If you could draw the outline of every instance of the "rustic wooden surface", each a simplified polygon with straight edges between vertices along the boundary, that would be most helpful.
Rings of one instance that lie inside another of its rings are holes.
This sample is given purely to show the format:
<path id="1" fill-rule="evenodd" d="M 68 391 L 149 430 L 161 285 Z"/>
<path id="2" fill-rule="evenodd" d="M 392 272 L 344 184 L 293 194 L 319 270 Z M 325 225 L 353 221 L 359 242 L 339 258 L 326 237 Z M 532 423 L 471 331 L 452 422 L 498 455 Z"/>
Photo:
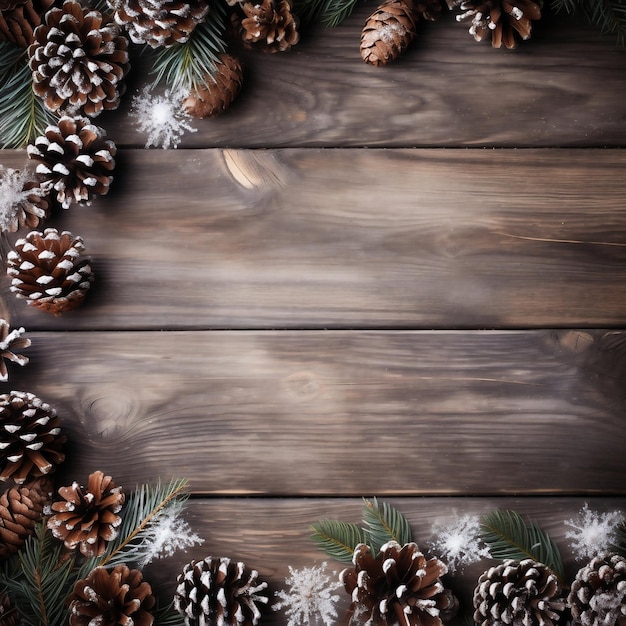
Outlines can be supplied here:
<path id="1" fill-rule="evenodd" d="M 170 595 L 174 576 L 188 559 L 213 554 L 243 559 L 278 589 L 289 570 L 324 560 L 309 541 L 309 524 L 327 516 L 359 522 L 362 496 L 383 496 L 408 516 L 417 539 L 427 550 L 433 522 L 458 512 L 479 513 L 510 507 L 538 521 L 562 547 L 569 578 L 576 570 L 563 525 L 586 503 L 600 511 L 626 510 L 624 423 L 626 415 L 626 187 L 624 175 L 626 51 L 582 22 L 549 15 L 535 26 L 532 39 L 510 53 L 475 43 L 452 16 L 424 27 L 417 45 L 393 67 L 368 68 L 358 56 L 359 31 L 371 7 L 365 6 L 338 29 L 313 29 L 289 55 L 245 55 L 247 87 L 224 117 L 198 122 L 177 151 L 140 150 L 145 140 L 127 116 L 128 106 L 98 119 L 120 148 L 112 192 L 87 208 L 73 207 L 48 222 L 84 237 L 98 280 L 84 307 L 57 319 L 30 308 L 10 294 L 6 277 L 0 284 L 0 314 L 32 338 L 27 368 L 10 367 L 10 381 L 1 388 L 31 391 L 57 408 L 69 437 L 68 459 L 58 478 L 79 481 L 100 468 L 126 486 L 157 478 L 190 478 L 189 522 L 205 543 L 149 569 L 164 596 Z M 485 562 L 448 579 L 468 614 L 472 587 Z M 2 151 L 1 165 L 24 167 L 24 151 Z M 282 614 L 269 614 L 268 623 L 286 624 Z M 2 240 L 3 253 L 10 247 L 18 234 Z"/>

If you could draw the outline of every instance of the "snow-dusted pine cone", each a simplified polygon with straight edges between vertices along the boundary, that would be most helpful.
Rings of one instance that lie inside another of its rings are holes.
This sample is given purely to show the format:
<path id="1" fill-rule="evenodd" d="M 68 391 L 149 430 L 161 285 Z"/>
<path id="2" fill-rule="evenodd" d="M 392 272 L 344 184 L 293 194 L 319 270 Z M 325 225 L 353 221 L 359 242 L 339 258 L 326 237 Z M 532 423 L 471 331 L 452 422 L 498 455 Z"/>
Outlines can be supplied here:
<path id="1" fill-rule="evenodd" d="M 572 585 L 567 600 L 575 626 L 626 626 L 626 559 L 618 555 L 597 556 L 579 570 Z"/>
<path id="2" fill-rule="evenodd" d="M 116 487 L 110 476 L 105 476 L 100 470 L 89 475 L 87 488 L 74 483 L 70 486 L 58 488 L 58 493 L 61 498 L 50 505 L 51 514 L 46 524 L 56 538 L 63 540 L 66 548 L 72 550 L 78 548 L 83 555 L 89 557 L 102 555 L 106 548 L 106 543 L 117 537 L 122 519 L 118 514 L 124 504 L 125 496 L 121 487 Z"/>
<path id="3" fill-rule="evenodd" d="M 109 570 L 104 567 L 96 567 L 86 578 L 77 581 L 71 594 L 68 599 L 70 612 L 69 626 L 88 626 L 96 624 L 100 626 L 151 626 L 155 618 L 151 612 L 155 605 L 155 601 L 150 584 L 143 580 L 142 574 L 139 570 L 131 569 L 124 564 L 120 564 Z"/>
<path id="4" fill-rule="evenodd" d="M 0 40 L 10 42 L 21 48 L 27 48 L 34 40 L 34 29 L 41 24 L 45 13 L 53 3 L 53 0 L 1 0 L 0 5 Z"/>
<path id="5" fill-rule="evenodd" d="M 178 577 L 174 598 L 174 608 L 183 615 L 188 626 L 209 626 L 217 624 L 228 626 L 256 626 L 261 616 L 257 603 L 265 604 L 269 598 L 263 593 L 267 586 L 266 582 L 257 581 L 258 574 L 257 570 L 249 570 L 242 562 L 234 562 L 227 558 L 215 558 L 210 556 L 200 561 L 192 561 L 185 565 Z"/>
<path id="6" fill-rule="evenodd" d="M 439 578 L 447 572 L 447 566 L 436 558 L 426 559 L 414 542 L 400 546 L 396 541 L 389 541 L 381 547 L 380 551 L 375 557 L 367 545 L 359 544 L 355 549 L 353 556 L 354 567 L 343 569 L 339 578 L 352 599 L 351 609 L 357 622 L 371 624 L 375 626 L 391 626 L 397 623 L 399 614 L 403 616 L 401 626 L 439 626 L 454 616 L 458 608 L 458 601 L 450 591 L 445 589 Z"/>
<path id="7" fill-rule="evenodd" d="M 47 215 L 49 205 L 46 192 L 37 181 L 33 180 L 31 174 L 25 170 L 16 170 L 0 166 L 0 186 L 2 190 L 0 197 L 0 232 L 16 232 L 20 227 L 35 228 Z"/>
<path id="8" fill-rule="evenodd" d="M 269 53 L 287 51 L 299 41 L 298 25 L 300 20 L 292 12 L 292 5 L 290 0 L 250 0 L 238 3 L 236 10 L 231 14 L 231 22 L 236 36 L 248 47 L 252 47 Z"/>
<path id="9" fill-rule="evenodd" d="M 7 254 L 7 273 L 12 278 L 11 291 L 19 298 L 26 299 L 28 304 L 57 316 L 82 304 L 94 278 L 88 258 L 82 257 L 85 248 L 82 239 L 68 231 L 60 232 L 53 228 L 48 228 L 44 232 L 32 231 L 25 237 L 15 242 L 15 249 Z"/>
<path id="10" fill-rule="evenodd" d="M 562 588 L 555 573 L 543 564 L 530 559 L 525 559 L 521 561 L 507 560 L 485 571 L 479 578 L 473 597 L 475 623 L 481 626 L 500 626 L 504 624 L 523 626 L 552 626 L 557 622 L 565 608 L 565 601 Z"/>
<path id="11" fill-rule="evenodd" d="M 112 172 L 115 166 L 116 145 L 106 137 L 106 132 L 83 117 L 62 116 L 56 125 L 49 125 L 45 130 L 27 149 L 28 157 L 37 162 L 36 173 L 41 185 L 51 187 L 50 193 L 64 208 L 68 208 L 72 203 L 87 204 L 97 195 L 106 195 L 113 179 Z"/>
<path id="12" fill-rule="evenodd" d="M 500 48 L 503 44 L 506 48 L 511 49 L 516 47 L 516 35 L 523 40 L 530 39 L 533 21 L 541 19 L 542 0 L 535 1 L 531 0 L 459 0 L 456 4 L 462 12 L 456 16 L 457 21 L 472 21 L 468 32 L 478 41 L 490 38 L 493 48 Z"/>
<path id="13" fill-rule="evenodd" d="M 28 364 L 29 358 L 15 352 L 28 347 L 32 344 L 30 339 L 21 336 L 24 332 L 24 327 L 11 330 L 7 321 L 0 318 L 0 382 L 6 382 L 8 379 L 8 373 L 6 361 L 10 361 L 22 366 Z"/>
<path id="14" fill-rule="evenodd" d="M 55 410 L 31 393 L 15 391 L 0 395 L 0 480 L 5 481 L 10 479 L 19 484 L 52 473 L 57 465 L 64 461 L 65 456 L 61 450 L 67 438 L 61 434 L 60 422 Z"/>
<path id="15" fill-rule="evenodd" d="M 196 26 L 204 20 L 209 10 L 209 3 L 205 0 L 108 0 L 114 10 L 114 20 L 126 29 L 130 38 L 134 43 L 141 44 L 145 43 L 154 48 L 170 47 L 176 44 L 185 43 Z"/>
<path id="16" fill-rule="evenodd" d="M 99 11 L 85 9 L 75 0 L 65 0 L 61 8 L 55 6 L 46 13 L 45 22 L 35 29 L 35 42 L 28 47 L 29 64 L 33 77 L 33 91 L 43 99 L 46 107 L 53 112 L 94 116 L 105 110 L 117 109 L 124 89 L 123 80 L 129 69 L 128 40 L 121 34 L 119 26 L 103 17 Z"/>
<path id="17" fill-rule="evenodd" d="M 217 70 L 215 74 L 206 76 L 206 83 L 191 90 L 183 102 L 182 106 L 192 117 L 201 118 L 216 116 L 228 108 L 239 92 L 243 81 L 243 72 L 241 64 L 238 59 L 229 54 L 223 53 L 219 56 L 220 61 L 217 65 Z"/>

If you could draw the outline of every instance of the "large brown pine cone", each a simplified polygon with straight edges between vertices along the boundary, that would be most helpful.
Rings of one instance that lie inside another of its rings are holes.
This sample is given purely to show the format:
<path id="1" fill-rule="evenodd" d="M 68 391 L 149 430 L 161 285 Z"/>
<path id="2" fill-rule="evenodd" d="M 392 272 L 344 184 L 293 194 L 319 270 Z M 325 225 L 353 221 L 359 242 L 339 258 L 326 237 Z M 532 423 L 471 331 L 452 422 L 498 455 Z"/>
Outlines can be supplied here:
<path id="1" fill-rule="evenodd" d="M 28 364 L 29 358 L 15 352 L 28 347 L 32 344 L 30 339 L 21 336 L 24 332 L 24 328 L 20 328 L 11 330 L 7 321 L 0 318 L 0 382 L 6 382 L 8 379 L 8 373 L 6 361 L 10 361 L 22 366 Z"/>
<path id="2" fill-rule="evenodd" d="M 626 559 L 618 555 L 596 556 L 585 566 L 579 570 L 572 585 L 567 600 L 575 626 L 626 626 Z"/>
<path id="3" fill-rule="evenodd" d="M 19 550 L 23 545 L 26 539 L 34 533 L 35 527 L 41 520 L 43 516 L 44 507 L 50 502 L 52 494 L 52 480 L 48 478 L 41 478 L 25 485 L 12 487 L 0 495 L 0 559 L 5 559 Z M 0 616 L 0 626 L 4 623 Z"/>
<path id="4" fill-rule="evenodd" d="M 121 487 L 116 487 L 111 477 L 105 475 L 99 470 L 89 476 L 87 488 L 74 483 L 70 486 L 58 488 L 58 493 L 62 499 L 52 503 L 50 516 L 47 523 L 48 527 L 56 538 L 63 540 L 66 548 L 72 550 L 78 548 L 83 555 L 89 557 L 103 555 L 107 542 L 117 537 L 122 518 L 118 514 L 126 499 Z"/>
<path id="5" fill-rule="evenodd" d="M 38 162 L 36 172 L 42 187 L 51 187 L 50 195 L 56 199 L 63 208 L 68 208 L 72 203 L 87 204 L 97 195 L 106 195 L 113 179 L 112 172 L 115 166 L 116 145 L 106 137 L 106 132 L 83 117 L 62 116 L 56 125 L 48 125 L 43 134 L 27 147 L 28 158 Z"/>
<path id="6" fill-rule="evenodd" d="M 10 479 L 19 484 L 52 473 L 57 465 L 64 461 L 65 456 L 61 450 L 67 438 L 61 432 L 56 411 L 31 393 L 15 391 L 0 395 L 0 480 L 5 481 Z"/>
<path id="7" fill-rule="evenodd" d="M 0 626 L 18 626 L 21 620 L 17 608 L 12 604 L 11 599 L 8 594 L 4 592 L 0 592 Z"/>
<path id="8" fill-rule="evenodd" d="M 41 24 L 44 15 L 53 3 L 54 0 L 4 0 L 0 5 L 0 40 L 8 41 L 19 47 L 25 48 L 34 42 L 34 29 Z"/>
<path id="9" fill-rule="evenodd" d="M 33 228 L 38 226 L 40 221 L 47 217 L 49 205 L 46 192 L 37 181 L 33 180 L 26 170 L 15 170 L 11 168 L 5 168 L 0 165 L 0 186 L 3 192 L 0 198 L 0 232 L 15 232 L 21 227 Z"/>
<path id="10" fill-rule="evenodd" d="M 141 44 L 145 43 L 153 48 L 170 47 L 179 43 L 185 43 L 197 25 L 204 20 L 209 10 L 209 3 L 205 0 L 109 0 L 114 9 L 114 18 L 116 22 L 127 30 L 130 38 L 134 43 Z"/>
<path id="11" fill-rule="evenodd" d="M 48 228 L 44 232 L 32 231 L 24 238 L 18 240 L 15 244 L 15 250 L 10 251 L 7 256 L 7 273 L 12 278 L 11 291 L 19 298 L 26 299 L 29 305 L 57 316 L 82 304 L 94 278 L 88 258 L 81 257 L 85 249 L 82 239 L 68 231 L 60 232 L 53 228 Z"/>
<path id="12" fill-rule="evenodd" d="M 300 20 L 292 12 L 292 5 L 290 0 L 251 0 L 238 3 L 236 10 L 231 15 L 231 20 L 234 32 L 247 47 L 252 47 L 269 53 L 287 51 L 299 41 L 298 25 Z"/>
<path id="13" fill-rule="evenodd" d="M 45 23 L 35 29 L 35 42 L 28 48 L 29 65 L 33 75 L 33 89 L 51 111 L 75 115 L 80 114 L 95 116 L 104 111 L 118 108 L 124 88 L 123 79 L 129 70 L 128 41 L 120 32 L 119 26 L 103 17 L 99 11 L 85 9 L 75 0 L 65 0 L 61 8 L 55 6 L 45 14 Z"/>
<path id="14" fill-rule="evenodd" d="M 269 598 L 261 593 L 267 588 L 267 583 L 257 581 L 258 571 L 248 570 L 242 562 L 232 562 L 229 558 L 215 558 L 210 556 L 200 561 L 192 561 L 185 565 L 178 577 L 174 598 L 174 608 L 185 617 L 185 623 L 189 626 L 206 626 L 220 624 L 231 626 L 256 626 L 261 616 L 257 603 L 267 604 Z"/>
<path id="15" fill-rule="evenodd" d="M 370 548 L 364 544 L 359 544 L 354 551 L 353 559 L 354 567 L 343 569 L 339 578 L 352 599 L 351 609 L 357 622 L 371 624 L 375 626 L 391 626 L 398 623 L 402 626 L 438 626 L 454 616 L 458 607 L 458 600 L 441 584 L 440 577 L 448 571 L 446 565 L 436 558 L 426 559 L 415 543 L 407 543 L 403 547 L 393 540 L 383 545 L 376 556 L 372 555 Z"/>
<path id="16" fill-rule="evenodd" d="M 68 599 L 70 611 L 69 626 L 88 626 L 96 624 L 100 626 L 151 626 L 155 620 L 151 612 L 155 605 L 155 601 L 150 584 L 143 580 L 142 573 L 123 564 L 119 564 L 109 571 L 104 567 L 98 567 L 91 571 L 87 577 L 76 582 L 72 593 Z"/>
<path id="17" fill-rule="evenodd" d="M 555 573 L 543 564 L 530 559 L 525 559 L 521 561 L 507 560 L 485 571 L 479 578 L 473 597 L 475 623 L 481 626 L 500 626 L 505 623 L 515 626 L 552 626 L 557 623 L 565 607 L 562 588 Z"/>

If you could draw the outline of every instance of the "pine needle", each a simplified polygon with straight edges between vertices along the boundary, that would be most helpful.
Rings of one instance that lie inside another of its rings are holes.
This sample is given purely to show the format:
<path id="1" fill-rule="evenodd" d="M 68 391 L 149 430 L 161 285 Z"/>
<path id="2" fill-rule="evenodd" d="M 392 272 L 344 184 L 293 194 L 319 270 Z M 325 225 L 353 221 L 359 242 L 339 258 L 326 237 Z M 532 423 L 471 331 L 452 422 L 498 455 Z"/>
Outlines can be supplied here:
<path id="1" fill-rule="evenodd" d="M 610 33 L 616 35 L 617 39 L 617 43 L 623 46 L 626 45 L 626 0 L 552 0 L 552 7 L 556 12 L 565 11 L 570 14 L 580 13 L 586 16 L 591 23 L 605 33 Z"/>
<path id="2" fill-rule="evenodd" d="M 352 523 L 335 520 L 322 520 L 312 525 L 313 534 L 312 538 L 315 544 L 321 549 L 330 557 L 344 563 L 352 563 L 352 559 L 356 546 L 361 543 L 365 543 L 365 533 L 360 527 Z"/>
<path id="3" fill-rule="evenodd" d="M 380 550 L 381 546 L 391 540 L 395 541 L 401 545 L 401 546 L 412 541 L 412 535 L 409 523 L 403 515 L 396 509 L 384 501 L 380 505 L 375 497 L 372 501 L 364 500 L 363 515 L 363 519 L 366 526 L 365 531 L 369 540 L 369 544 L 373 554 L 376 555 Z"/>

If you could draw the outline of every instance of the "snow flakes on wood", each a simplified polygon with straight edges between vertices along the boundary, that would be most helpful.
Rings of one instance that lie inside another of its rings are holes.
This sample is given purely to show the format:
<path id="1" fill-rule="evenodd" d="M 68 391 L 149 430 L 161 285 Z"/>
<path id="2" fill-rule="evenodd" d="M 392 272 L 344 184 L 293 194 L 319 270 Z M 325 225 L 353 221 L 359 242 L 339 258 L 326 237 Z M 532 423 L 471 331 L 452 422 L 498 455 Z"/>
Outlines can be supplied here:
<path id="1" fill-rule="evenodd" d="M 566 526 L 570 527 L 572 530 L 567 531 L 565 537 L 570 540 L 570 546 L 576 559 L 581 560 L 588 559 L 612 551 L 612 547 L 617 541 L 616 527 L 626 520 L 620 511 L 601 513 L 589 509 L 586 502 L 577 518 L 565 521 Z"/>

